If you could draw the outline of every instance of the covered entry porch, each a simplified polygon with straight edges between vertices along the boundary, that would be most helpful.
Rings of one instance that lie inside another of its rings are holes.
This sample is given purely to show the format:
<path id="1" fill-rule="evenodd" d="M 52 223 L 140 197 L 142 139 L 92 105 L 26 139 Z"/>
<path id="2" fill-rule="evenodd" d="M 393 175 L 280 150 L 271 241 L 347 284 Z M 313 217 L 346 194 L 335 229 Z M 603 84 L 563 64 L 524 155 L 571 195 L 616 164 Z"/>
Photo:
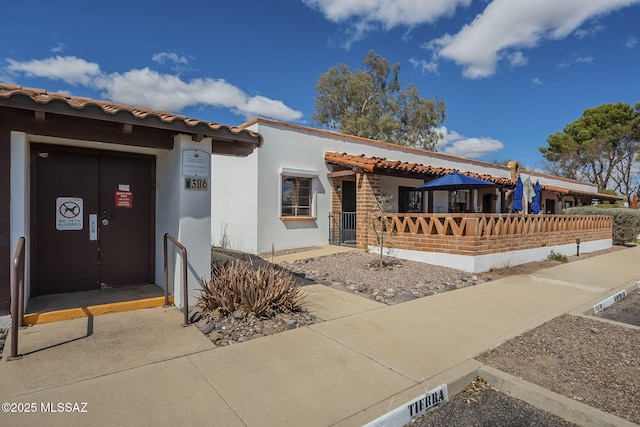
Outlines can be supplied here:
<path id="1" fill-rule="evenodd" d="M 609 216 L 572 216 L 558 215 L 558 210 L 537 214 L 512 213 L 513 195 L 519 168 L 516 162 L 503 170 L 507 176 L 498 177 L 476 173 L 467 174 L 494 183 L 496 187 L 466 191 L 465 198 L 451 191 L 420 192 L 417 187 L 453 170 L 341 153 L 325 153 L 325 161 L 334 168 L 328 175 L 332 183 L 332 218 L 330 240 L 336 244 L 344 244 L 345 231 L 343 218 L 351 214 L 355 219 L 350 223 L 355 230 L 355 242 L 348 242 L 360 248 L 379 252 L 378 242 L 370 224 L 372 217 L 378 217 L 379 230 L 384 227 L 390 236 L 390 244 L 382 250 L 393 256 L 476 272 L 547 258 L 551 250 L 568 255 L 576 255 L 576 242 L 580 242 L 582 253 L 609 248 L 612 244 L 612 222 Z M 543 200 L 558 200 L 558 206 L 569 199 L 576 203 L 589 204 L 593 198 L 615 200 L 619 197 L 590 192 L 584 189 L 556 187 L 548 184 L 542 186 Z M 352 213 L 345 210 L 344 185 L 346 181 L 352 182 L 355 189 L 355 209 Z M 381 214 L 377 200 L 382 196 L 391 196 L 390 209 Z"/>
<path id="2" fill-rule="evenodd" d="M 29 300 L 51 295 L 68 294 L 83 307 L 81 293 L 89 292 L 104 298 L 118 288 L 138 287 L 161 293 L 164 274 L 162 241 L 165 232 L 175 236 L 189 250 L 188 275 L 189 292 L 199 288 L 200 279 L 210 271 L 211 216 L 210 169 L 210 154 L 246 156 L 262 145 L 262 137 L 257 133 L 160 111 L 17 86 L 0 84 L 0 160 L 4 167 L 0 168 L 0 246 L 0 254 L 5 260 L 0 266 L 0 315 L 9 313 L 12 272 L 10 261 L 21 237 L 25 239 L 24 309 L 28 309 Z M 180 253 L 172 247 L 169 254 L 168 270 L 170 290 L 178 306 L 182 306 L 184 294 L 181 290 L 183 260 Z M 151 295 L 138 292 L 137 300 Z"/>

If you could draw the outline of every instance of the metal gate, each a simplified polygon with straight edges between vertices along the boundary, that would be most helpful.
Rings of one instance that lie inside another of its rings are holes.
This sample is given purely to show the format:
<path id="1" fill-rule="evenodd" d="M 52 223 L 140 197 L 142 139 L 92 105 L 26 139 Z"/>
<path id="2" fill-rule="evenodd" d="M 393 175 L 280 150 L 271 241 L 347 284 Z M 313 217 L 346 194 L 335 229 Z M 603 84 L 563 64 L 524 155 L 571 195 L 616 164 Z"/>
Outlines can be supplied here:
<path id="1" fill-rule="evenodd" d="M 356 246 L 356 212 L 334 212 L 330 214 L 330 244 L 349 246 Z"/>

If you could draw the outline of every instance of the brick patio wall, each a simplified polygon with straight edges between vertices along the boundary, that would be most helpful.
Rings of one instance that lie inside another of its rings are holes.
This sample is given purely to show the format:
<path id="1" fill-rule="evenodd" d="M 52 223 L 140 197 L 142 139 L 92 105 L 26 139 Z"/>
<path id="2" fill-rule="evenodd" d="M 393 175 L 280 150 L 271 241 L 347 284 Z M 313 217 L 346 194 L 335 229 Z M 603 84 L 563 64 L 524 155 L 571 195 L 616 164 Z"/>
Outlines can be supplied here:
<path id="1" fill-rule="evenodd" d="M 405 214 L 392 215 L 393 236 L 391 246 L 396 249 L 474 256 L 545 247 L 552 247 L 569 244 L 575 244 L 578 238 L 583 242 L 612 239 L 612 217 L 602 216 L 526 215 L 498 215 L 486 216 L 470 214 Z M 358 246 L 376 245 L 374 234 L 361 232 L 358 236 Z"/>

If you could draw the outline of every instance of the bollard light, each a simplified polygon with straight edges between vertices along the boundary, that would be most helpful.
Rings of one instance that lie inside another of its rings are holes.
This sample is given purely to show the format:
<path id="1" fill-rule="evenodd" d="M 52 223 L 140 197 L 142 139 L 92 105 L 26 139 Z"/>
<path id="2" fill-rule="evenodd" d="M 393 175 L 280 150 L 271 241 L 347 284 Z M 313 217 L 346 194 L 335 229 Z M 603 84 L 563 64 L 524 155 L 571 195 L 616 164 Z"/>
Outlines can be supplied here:
<path id="1" fill-rule="evenodd" d="M 581 242 L 580 238 L 576 238 L 576 246 L 577 254 L 578 258 L 580 254 L 580 240 Z"/>

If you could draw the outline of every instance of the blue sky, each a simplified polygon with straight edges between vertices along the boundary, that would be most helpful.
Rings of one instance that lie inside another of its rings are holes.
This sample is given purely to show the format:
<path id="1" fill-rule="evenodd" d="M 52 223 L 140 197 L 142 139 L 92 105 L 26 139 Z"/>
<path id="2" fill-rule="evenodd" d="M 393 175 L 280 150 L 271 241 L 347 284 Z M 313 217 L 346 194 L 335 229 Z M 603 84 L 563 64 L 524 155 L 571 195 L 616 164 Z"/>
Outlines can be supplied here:
<path id="1" fill-rule="evenodd" d="M 543 167 L 538 147 L 546 144 L 546 138 L 581 116 L 585 109 L 607 103 L 624 102 L 634 105 L 640 98 L 640 0 L 260 0 L 167 2 L 163 1 L 36 1 L 26 2 L 13 1 L 3 4 L 3 24 L 0 28 L 0 81 L 87 97 L 155 108 L 234 126 L 257 116 L 308 126 L 314 111 L 315 82 L 330 67 L 344 62 L 352 69 L 360 68 L 367 51 L 372 50 L 401 67 L 400 78 L 403 84 L 416 84 L 422 97 L 437 97 L 446 101 L 445 137 L 437 151 L 487 161 L 518 160 L 530 168 Z"/>

